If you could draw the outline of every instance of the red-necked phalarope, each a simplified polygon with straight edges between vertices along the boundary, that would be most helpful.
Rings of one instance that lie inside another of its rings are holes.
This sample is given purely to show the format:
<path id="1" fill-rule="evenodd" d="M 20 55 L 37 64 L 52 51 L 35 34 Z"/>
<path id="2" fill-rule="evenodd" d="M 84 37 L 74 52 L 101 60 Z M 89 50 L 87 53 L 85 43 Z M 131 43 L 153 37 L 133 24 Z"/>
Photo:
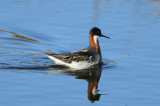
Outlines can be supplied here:
<path id="1" fill-rule="evenodd" d="M 67 53 L 61 54 L 46 54 L 50 59 L 54 60 L 55 64 L 57 64 L 67 66 L 71 68 L 78 69 L 85 69 L 89 68 L 94 65 L 100 64 L 101 62 L 101 53 L 98 40 L 98 37 L 103 37 L 111 39 L 109 37 L 102 35 L 101 30 L 99 28 L 95 27 L 94 27 L 90 30 L 89 35 L 89 41 L 90 43 L 88 48 L 80 50 Z"/>

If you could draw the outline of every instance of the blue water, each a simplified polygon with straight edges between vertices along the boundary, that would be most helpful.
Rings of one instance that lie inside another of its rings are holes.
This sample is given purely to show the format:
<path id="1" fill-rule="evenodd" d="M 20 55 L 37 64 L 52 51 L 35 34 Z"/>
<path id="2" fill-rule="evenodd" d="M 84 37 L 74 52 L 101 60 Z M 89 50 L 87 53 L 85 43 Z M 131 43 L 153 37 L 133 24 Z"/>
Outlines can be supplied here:
<path id="1" fill-rule="evenodd" d="M 160 106 L 160 54 L 160 36 L 160 1 L 158 0 L 1 0 L 0 3 L 0 79 L 0 106 L 51 106 L 55 105 L 60 106 L 68 105 L 73 106 L 135 106 Z M 51 60 L 45 56 L 45 52 L 63 53 L 86 48 L 88 45 L 88 36 L 89 30 L 94 26 L 99 27 L 104 35 L 111 37 L 111 39 L 99 38 L 104 65 L 94 69 L 74 71 L 54 65 L 52 60 Z M 99 90 L 95 96 L 91 95 L 90 88 L 94 85 Z"/>

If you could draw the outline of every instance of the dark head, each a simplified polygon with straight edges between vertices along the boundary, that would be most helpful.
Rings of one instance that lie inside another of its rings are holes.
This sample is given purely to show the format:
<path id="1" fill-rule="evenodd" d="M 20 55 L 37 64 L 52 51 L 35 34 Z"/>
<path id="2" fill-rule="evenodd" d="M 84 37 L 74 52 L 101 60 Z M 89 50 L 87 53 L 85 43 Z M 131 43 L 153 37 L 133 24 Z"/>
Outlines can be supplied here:
<path id="1" fill-rule="evenodd" d="M 90 34 L 92 34 L 92 36 L 103 37 L 110 39 L 109 37 L 105 36 L 102 34 L 100 29 L 96 27 L 94 27 L 90 30 Z"/>
<path id="2" fill-rule="evenodd" d="M 90 47 L 96 48 L 97 51 L 101 50 L 99 49 L 98 38 L 100 37 L 104 37 L 110 39 L 109 37 L 105 36 L 102 34 L 100 29 L 96 27 L 94 27 L 90 30 L 89 37 L 90 43 Z"/>

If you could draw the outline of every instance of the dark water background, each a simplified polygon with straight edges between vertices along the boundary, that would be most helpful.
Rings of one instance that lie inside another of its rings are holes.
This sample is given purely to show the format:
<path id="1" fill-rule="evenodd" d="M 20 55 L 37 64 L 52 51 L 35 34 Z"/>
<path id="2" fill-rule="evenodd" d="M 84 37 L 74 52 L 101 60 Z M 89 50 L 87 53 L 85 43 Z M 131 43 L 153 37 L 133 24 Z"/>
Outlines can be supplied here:
<path id="1" fill-rule="evenodd" d="M 0 0 L 0 106 L 65 106 L 63 105 L 78 106 L 160 106 L 160 0 Z M 88 70 L 81 70 L 74 72 L 73 71 L 60 68 L 51 67 L 53 62 L 44 55 L 45 52 L 51 52 L 62 53 L 82 49 L 88 46 L 88 34 L 91 27 L 95 26 L 101 28 L 103 34 L 111 37 L 111 40 L 100 38 L 99 40 L 101 47 L 103 58 L 105 63 L 109 63 L 111 65 L 105 65 L 99 68 Z M 91 85 L 97 86 L 99 91 L 96 97 L 92 96 L 89 91 L 90 91 Z M 93 100 L 100 100 L 93 103 Z"/>

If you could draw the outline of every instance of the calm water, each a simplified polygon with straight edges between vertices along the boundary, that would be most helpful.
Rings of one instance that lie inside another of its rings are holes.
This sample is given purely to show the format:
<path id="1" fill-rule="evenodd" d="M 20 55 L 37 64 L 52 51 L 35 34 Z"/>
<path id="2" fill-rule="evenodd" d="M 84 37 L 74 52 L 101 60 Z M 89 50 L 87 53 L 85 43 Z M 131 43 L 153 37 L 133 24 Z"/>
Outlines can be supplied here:
<path id="1" fill-rule="evenodd" d="M 63 105 L 78 106 L 160 106 L 160 24 L 160 0 L 0 0 L 0 106 L 65 106 Z M 91 27 L 94 26 L 101 28 L 103 34 L 112 38 L 111 40 L 100 38 L 99 40 L 105 65 L 94 69 L 86 70 L 80 70 L 74 71 L 60 67 L 54 65 L 50 59 L 45 56 L 45 52 L 50 52 L 63 53 L 72 51 L 82 49 L 88 46 L 88 34 Z M 99 90 L 95 97 L 92 93 L 93 86 Z"/>

